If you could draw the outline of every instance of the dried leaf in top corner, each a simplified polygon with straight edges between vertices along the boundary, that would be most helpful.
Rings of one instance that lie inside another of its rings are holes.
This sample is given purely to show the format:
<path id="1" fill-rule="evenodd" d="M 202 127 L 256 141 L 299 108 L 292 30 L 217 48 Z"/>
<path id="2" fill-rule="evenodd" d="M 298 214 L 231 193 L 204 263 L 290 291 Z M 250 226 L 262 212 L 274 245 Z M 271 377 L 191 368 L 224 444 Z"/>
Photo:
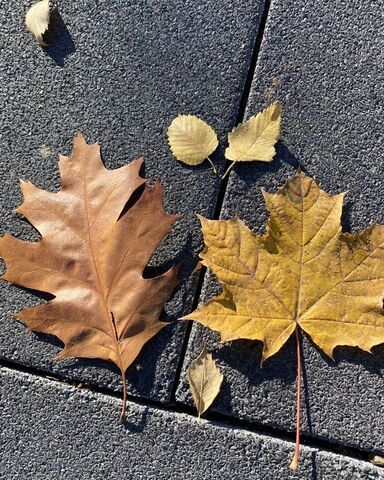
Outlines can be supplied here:
<path id="1" fill-rule="evenodd" d="M 38 43 L 42 46 L 47 46 L 42 36 L 48 31 L 50 20 L 50 7 L 49 0 L 42 0 L 31 6 L 27 13 L 25 21 L 28 29 L 35 37 Z"/>
<path id="2" fill-rule="evenodd" d="M 208 350 L 205 346 L 199 356 L 192 362 L 188 371 L 188 378 L 190 387 L 198 413 L 199 418 L 210 406 L 213 402 L 218 394 L 223 380 L 223 375 L 220 371 Z"/>
<path id="3" fill-rule="evenodd" d="M 169 145 L 173 155 L 178 160 L 189 165 L 197 165 L 201 163 L 211 155 L 216 149 L 218 145 L 218 139 L 216 134 L 212 127 L 196 116 L 192 115 L 180 115 L 173 120 L 168 129 L 167 133 Z"/>
<path id="4" fill-rule="evenodd" d="M 228 135 L 228 141 L 229 145 L 225 152 L 225 157 L 230 160 L 235 162 L 240 161 L 257 161 L 270 162 L 273 158 L 276 152 L 274 146 L 278 139 L 280 134 L 281 114 L 281 106 L 280 102 L 276 101 L 261 112 L 234 128 Z"/>

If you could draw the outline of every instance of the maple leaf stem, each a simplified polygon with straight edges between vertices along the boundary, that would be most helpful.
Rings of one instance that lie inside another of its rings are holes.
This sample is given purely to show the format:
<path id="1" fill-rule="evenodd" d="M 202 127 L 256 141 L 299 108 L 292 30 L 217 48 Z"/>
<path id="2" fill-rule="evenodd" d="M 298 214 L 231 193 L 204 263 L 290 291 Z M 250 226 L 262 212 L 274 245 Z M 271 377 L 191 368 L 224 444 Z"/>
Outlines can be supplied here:
<path id="1" fill-rule="evenodd" d="M 124 422 L 126 415 L 126 407 L 127 395 L 126 376 L 125 372 L 122 368 L 121 370 L 121 375 L 123 386 L 123 400 L 121 412 L 120 417 L 120 422 Z"/>
<path id="2" fill-rule="evenodd" d="M 290 465 L 290 469 L 294 471 L 297 470 L 299 458 L 300 448 L 300 422 L 301 400 L 301 373 L 302 369 L 301 364 L 301 358 L 300 335 L 300 330 L 297 324 L 295 332 L 296 336 L 297 358 L 297 400 L 296 423 L 296 440 L 294 456 Z"/>

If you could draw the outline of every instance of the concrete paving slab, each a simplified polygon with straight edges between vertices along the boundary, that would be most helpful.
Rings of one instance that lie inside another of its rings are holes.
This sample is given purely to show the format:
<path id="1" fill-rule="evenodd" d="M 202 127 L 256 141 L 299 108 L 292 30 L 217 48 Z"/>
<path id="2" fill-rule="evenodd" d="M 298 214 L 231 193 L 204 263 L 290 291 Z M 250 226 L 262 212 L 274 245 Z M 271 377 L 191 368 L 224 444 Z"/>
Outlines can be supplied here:
<path id="1" fill-rule="evenodd" d="M 54 14 L 50 48 L 40 48 L 24 25 L 24 15 L 33 0 L 11 0 L 3 4 L 0 14 L 0 100 L 2 107 L 0 126 L 0 235 L 7 231 L 25 239 L 38 239 L 31 227 L 11 212 L 22 201 L 17 179 L 29 180 L 39 186 L 54 191 L 59 185 L 57 163 L 58 153 L 70 153 L 74 133 L 81 129 L 89 142 L 101 140 L 104 160 L 109 168 L 116 168 L 141 155 L 146 156 L 145 175 L 150 179 L 161 178 L 166 190 L 166 207 L 169 213 L 183 213 L 183 219 L 176 224 L 174 235 L 164 242 L 152 261 L 152 266 L 161 269 L 175 261 L 184 260 L 187 273 L 201 244 L 194 212 L 212 214 L 218 191 L 218 181 L 206 165 L 193 169 L 182 166 L 172 159 L 165 141 L 165 132 L 171 120 L 180 112 L 199 114 L 223 133 L 234 124 L 259 24 L 263 1 L 203 0 L 197 3 L 191 0 L 129 1 L 57 1 L 58 13 Z M 120 388 L 120 380 L 114 369 L 103 363 L 81 361 L 58 363 L 52 360 L 59 350 L 59 344 L 55 340 L 31 334 L 7 314 L 39 301 L 29 293 L 2 283 L 0 287 L 0 358 L 110 388 Z M 146 347 L 128 375 L 129 393 L 168 401 L 185 331 L 185 324 L 178 324 L 164 330 Z M 166 308 L 165 318 L 175 321 L 192 301 L 194 286 L 193 281 L 180 288 Z"/>
<path id="2" fill-rule="evenodd" d="M 300 467 L 296 473 L 291 473 L 288 467 L 293 445 L 288 442 L 220 424 L 203 421 L 199 425 L 196 418 L 184 414 L 160 410 L 156 408 L 129 402 L 128 407 L 129 416 L 125 424 L 117 424 L 117 399 L 2 368 L 0 372 L 2 395 L 1 403 L 2 429 L 0 436 L 2 454 L 0 476 L 5 480 L 36 478 L 40 480 L 68 480 L 89 479 L 96 480 L 128 478 L 132 480 L 225 480 L 229 478 L 236 480 L 292 479 L 311 480 L 375 480 L 384 478 L 383 471 L 369 463 L 303 446 Z"/>
<path id="3" fill-rule="evenodd" d="M 384 223 L 382 178 L 384 174 L 383 141 L 383 100 L 384 89 L 382 37 L 382 2 L 332 1 L 317 2 L 274 0 L 271 5 L 246 114 L 247 118 L 277 97 L 282 101 L 284 114 L 282 141 L 276 158 L 272 164 L 243 164 L 235 168 L 230 178 L 222 211 L 223 219 L 238 215 L 253 231 L 261 233 L 268 218 L 260 188 L 273 192 L 301 166 L 306 173 L 316 178 L 321 187 L 332 193 L 348 191 L 343 219 L 344 230 L 358 231 L 375 222 Z M 373 355 L 349 348 L 337 348 L 334 363 L 328 360 L 304 338 L 304 356 L 305 360 L 304 383 L 303 431 L 308 435 L 364 449 L 384 452 L 384 401 L 384 347 L 377 347 Z M 178 393 L 179 401 L 190 401 L 185 378 L 185 369 L 207 341 L 224 372 L 226 385 L 213 410 L 292 432 L 295 427 L 296 363 L 294 341 L 259 369 L 261 347 L 257 343 L 238 341 L 219 347 L 218 336 L 194 326 Z M 213 278 L 208 277 L 204 289 L 204 299 L 210 298 L 219 290 Z"/>

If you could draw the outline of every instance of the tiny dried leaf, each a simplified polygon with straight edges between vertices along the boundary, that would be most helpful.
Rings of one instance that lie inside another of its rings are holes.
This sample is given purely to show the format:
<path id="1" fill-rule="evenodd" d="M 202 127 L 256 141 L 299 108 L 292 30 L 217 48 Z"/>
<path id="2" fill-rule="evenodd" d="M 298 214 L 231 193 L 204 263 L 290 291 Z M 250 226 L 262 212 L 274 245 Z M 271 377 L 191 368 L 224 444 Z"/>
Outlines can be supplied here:
<path id="1" fill-rule="evenodd" d="M 384 467 L 384 458 L 383 456 L 375 455 L 371 455 L 369 458 L 370 462 L 374 465 L 380 467 Z"/>
<path id="2" fill-rule="evenodd" d="M 41 0 L 32 6 L 27 12 L 25 21 L 28 29 L 35 37 L 38 43 L 42 46 L 47 46 L 43 39 L 43 36 L 47 31 L 49 27 L 50 17 L 50 9 L 49 0 Z"/>
<path id="3" fill-rule="evenodd" d="M 208 350 L 204 347 L 203 351 L 199 355 L 196 360 L 192 361 L 188 371 L 188 378 L 190 387 L 198 413 L 199 418 L 209 407 L 213 402 L 218 394 L 223 380 L 223 375 L 220 371 Z"/>
<path id="4" fill-rule="evenodd" d="M 243 123 L 234 128 L 228 135 L 228 141 L 229 145 L 225 152 L 225 157 L 230 160 L 235 162 L 240 161 L 257 161 L 270 162 L 273 158 L 276 152 L 274 147 L 280 135 L 281 113 L 281 106 L 280 102 L 276 101 L 264 110 Z"/>
<path id="5" fill-rule="evenodd" d="M 197 165 L 201 163 L 211 155 L 216 149 L 218 145 L 218 139 L 214 130 L 205 122 L 196 116 L 192 115 L 180 115 L 173 120 L 168 129 L 167 134 L 170 148 L 176 159 L 189 165 Z"/>
<path id="6" fill-rule="evenodd" d="M 201 217 L 205 248 L 200 255 L 202 264 L 212 270 L 224 288 L 220 295 L 204 304 L 185 318 L 195 320 L 221 333 L 222 342 L 237 339 L 250 339 L 263 341 L 263 360 L 277 353 L 299 326 L 331 358 L 336 345 L 355 346 L 367 351 L 384 342 L 384 314 L 383 307 L 384 285 L 384 225 L 373 225 L 359 233 L 349 234 L 342 232 L 340 222 L 344 194 L 330 195 L 320 189 L 313 179 L 300 172 L 275 194 L 263 193 L 270 215 L 265 236 L 256 235 L 237 218 L 230 220 L 208 220 Z"/>

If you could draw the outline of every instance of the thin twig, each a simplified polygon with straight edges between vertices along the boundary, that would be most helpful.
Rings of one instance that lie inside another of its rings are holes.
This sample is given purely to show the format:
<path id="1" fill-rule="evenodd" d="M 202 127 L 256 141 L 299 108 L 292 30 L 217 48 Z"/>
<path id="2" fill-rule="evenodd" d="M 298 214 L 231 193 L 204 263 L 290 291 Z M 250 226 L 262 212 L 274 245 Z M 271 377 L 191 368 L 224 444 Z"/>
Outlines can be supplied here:
<path id="1" fill-rule="evenodd" d="M 221 178 L 224 179 L 225 179 L 231 170 L 234 166 L 236 162 L 232 162 L 232 164 L 228 167 L 226 171 Z"/>

